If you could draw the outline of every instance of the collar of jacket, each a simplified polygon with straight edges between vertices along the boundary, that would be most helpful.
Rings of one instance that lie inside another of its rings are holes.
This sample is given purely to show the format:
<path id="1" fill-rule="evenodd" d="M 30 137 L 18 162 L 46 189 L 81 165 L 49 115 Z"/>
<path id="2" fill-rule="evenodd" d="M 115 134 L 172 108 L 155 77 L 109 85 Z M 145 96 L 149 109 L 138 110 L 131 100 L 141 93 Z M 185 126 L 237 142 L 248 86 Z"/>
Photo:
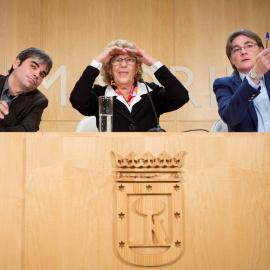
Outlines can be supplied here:
<path id="1" fill-rule="evenodd" d="M 138 90 L 136 95 L 132 101 L 131 105 L 129 106 L 122 96 L 117 95 L 111 85 L 108 85 L 106 88 L 105 94 L 103 94 L 107 97 L 114 97 L 115 95 L 116 99 L 117 99 L 125 105 L 130 112 L 132 111 L 132 107 L 141 100 L 141 96 L 147 94 L 147 90 L 145 84 L 138 82 L 137 85 Z M 152 92 L 153 90 L 148 84 L 148 88 L 149 92 Z"/>

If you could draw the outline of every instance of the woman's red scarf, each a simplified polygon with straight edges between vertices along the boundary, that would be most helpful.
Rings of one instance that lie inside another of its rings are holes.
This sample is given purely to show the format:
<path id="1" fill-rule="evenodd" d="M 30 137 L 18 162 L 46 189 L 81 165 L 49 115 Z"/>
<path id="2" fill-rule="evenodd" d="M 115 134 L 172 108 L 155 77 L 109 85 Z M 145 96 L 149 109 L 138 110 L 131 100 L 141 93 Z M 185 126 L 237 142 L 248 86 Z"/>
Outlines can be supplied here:
<path id="1" fill-rule="evenodd" d="M 136 96 L 138 88 L 137 90 L 137 82 L 135 79 L 134 83 L 131 88 L 129 96 L 127 99 L 125 99 L 128 105 L 130 106 L 131 103 L 134 97 Z M 111 81 L 111 85 L 117 95 L 118 94 L 119 96 L 123 96 L 119 90 L 118 89 L 114 81 L 112 79 Z"/>

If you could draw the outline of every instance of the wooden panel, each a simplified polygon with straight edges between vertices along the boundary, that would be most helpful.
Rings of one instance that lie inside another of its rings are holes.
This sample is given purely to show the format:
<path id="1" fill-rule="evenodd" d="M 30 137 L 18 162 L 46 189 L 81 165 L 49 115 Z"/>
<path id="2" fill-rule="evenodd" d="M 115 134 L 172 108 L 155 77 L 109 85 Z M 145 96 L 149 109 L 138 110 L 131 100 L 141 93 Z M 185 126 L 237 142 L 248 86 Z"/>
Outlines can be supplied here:
<path id="1" fill-rule="evenodd" d="M 61 0 L 57 1 L 48 0 L 43 2 L 44 15 L 43 16 L 43 42 L 45 50 L 51 53 L 54 61 L 54 66 L 52 74 L 62 65 L 67 65 L 67 107 L 61 107 L 59 102 L 61 85 L 59 80 L 51 87 L 49 91 L 44 91 L 50 101 L 50 107 L 45 111 L 43 120 L 80 120 L 83 116 L 72 108 L 68 100 L 71 91 L 87 65 L 89 65 L 93 59 L 105 49 L 108 43 L 116 39 L 125 39 L 135 43 L 158 59 L 172 66 L 173 56 L 172 46 L 168 49 L 167 43 L 173 45 L 173 0 L 146 1 L 142 0 L 138 1 L 127 0 L 108 1 L 104 0 L 100 1 L 89 1 L 83 0 L 77 1 L 74 7 L 74 1 Z M 161 38 L 163 32 L 166 31 L 166 40 Z M 133 19 L 130 18 L 131 10 L 134 15 Z M 46 80 L 52 78 L 50 74 Z M 158 16 L 159 20 L 155 20 Z"/>
<path id="2" fill-rule="evenodd" d="M 160 124 L 161 128 L 165 130 L 166 132 L 170 131 L 171 132 L 176 132 L 177 130 L 177 125 L 176 121 L 164 121 L 160 120 Z"/>
<path id="3" fill-rule="evenodd" d="M 79 121 L 47 121 L 45 120 L 41 122 L 40 128 L 40 132 L 45 132 L 43 131 L 50 132 L 75 132 L 79 123 Z"/>
<path id="4" fill-rule="evenodd" d="M 81 138 L 76 142 L 67 138 L 63 140 L 56 137 L 52 137 L 28 143 L 29 147 L 27 162 L 27 187 L 28 195 L 26 201 L 26 227 L 30 229 L 26 231 L 27 239 L 27 260 L 26 269 L 74 269 L 78 268 L 87 269 L 94 269 L 103 268 L 99 262 L 103 260 L 105 265 L 110 268 L 113 257 L 109 256 L 103 257 L 104 253 L 99 251 L 99 247 L 105 250 L 112 250 L 111 229 L 112 205 L 105 204 L 97 198 L 103 197 L 112 202 L 110 179 L 112 172 L 106 168 L 101 168 L 100 160 L 95 161 L 91 159 L 91 153 L 95 153 L 100 147 L 88 138 Z M 53 149 L 49 156 L 46 149 L 49 144 Z M 97 232 L 98 228 L 102 231 L 104 238 L 93 232 Z M 39 144 L 39 151 L 35 150 L 35 143 Z M 107 154 L 103 162 L 110 162 Z M 38 181 L 41 177 L 47 181 Z M 83 151 L 88 154 L 80 156 Z M 105 148 L 110 145 L 104 143 Z M 30 159 L 36 160 L 33 164 Z M 39 247 L 44 250 L 38 251 Z M 100 176 L 102 170 L 103 177 Z M 80 198 L 76 197 L 80 193 Z"/>
<path id="5" fill-rule="evenodd" d="M 22 254 L 24 243 L 24 230 L 23 232 L 24 225 L 23 221 L 24 205 L 24 183 L 25 169 L 24 165 L 25 155 L 25 148 L 23 136 L 18 136 L 11 134 L 2 134 L 0 143 L 1 155 L 0 169 L 1 173 L 0 182 L 0 241 L 0 269 L 22 269 Z"/>
<path id="6" fill-rule="evenodd" d="M 232 31 L 247 28 L 259 34 L 264 41 L 265 34 L 268 30 L 269 24 L 267 23 L 268 11 L 270 7 L 270 2 L 266 0 L 244 2 L 243 0 L 229 1 L 222 0 L 214 1 L 190 1 L 183 0 L 179 1 L 174 1 L 175 23 L 175 51 L 176 65 L 186 66 L 193 72 L 194 78 L 194 82 L 189 88 L 195 96 L 202 107 L 196 108 L 191 102 L 178 111 L 178 120 L 193 121 L 196 127 L 196 122 L 205 121 L 215 121 L 218 117 L 217 108 L 211 108 L 210 103 L 210 90 L 212 86 L 209 76 L 209 67 L 215 67 L 215 72 L 216 78 L 226 76 L 226 67 L 231 66 L 226 56 L 225 49 L 227 38 Z M 178 76 L 185 81 L 185 76 L 178 71 Z"/>
<path id="7" fill-rule="evenodd" d="M 10 23 L 10 18 L 15 18 L 16 16 L 15 4 L 15 0 L 11 1 L 7 0 L 1 2 L 0 17 L 0 33 L 1 38 L 0 47 L 0 74 L 5 75 L 7 74 L 7 72 L 10 68 L 11 64 L 14 59 L 16 53 L 16 39 L 15 34 L 16 28 L 16 24 Z"/>
<path id="8" fill-rule="evenodd" d="M 269 167 L 270 157 L 269 149 L 270 145 L 270 138 L 268 134 L 195 134 L 185 134 L 179 135 L 175 133 L 157 134 L 128 134 L 118 133 L 104 134 L 98 133 L 85 135 L 72 133 L 64 135 L 55 133 L 45 134 L 39 133 L 44 136 L 26 138 L 26 152 L 25 247 L 25 269 L 134 269 L 138 267 L 124 263 L 117 253 L 117 245 L 114 236 L 116 218 L 116 188 L 114 180 L 115 168 L 112 151 L 124 156 L 131 152 L 142 155 L 149 150 L 155 157 L 164 150 L 172 156 L 181 151 L 186 152 L 183 166 L 184 188 L 183 205 L 184 241 L 183 252 L 178 260 L 161 269 L 269 269 L 270 241 L 269 221 L 270 209 L 270 171 Z"/>
<path id="9" fill-rule="evenodd" d="M 13 0 L 9 1 L 5 0 L 1 0 L 0 20 L 0 24 L 1 28 L 0 33 L 1 38 L 0 51 L 0 57 L 1 61 L 0 70 L 0 74 L 7 74 L 8 69 L 9 69 L 19 53 L 20 52 L 25 49 L 32 46 L 42 48 L 41 39 L 41 33 L 42 29 L 41 20 L 42 16 L 41 1 L 39 0 L 25 0 L 19 1 Z M 6 69 L 5 66 L 5 61 L 6 63 Z"/>
<path id="10" fill-rule="evenodd" d="M 29 46 L 36 46 L 42 48 L 52 57 L 54 64 L 51 72 L 45 80 L 49 82 L 60 67 L 66 66 L 66 76 L 63 72 L 47 91 L 42 85 L 39 89 L 49 98 L 49 107 L 44 111 L 43 119 L 51 123 L 55 121 L 56 132 L 59 130 L 59 121 L 63 122 L 62 131 L 72 131 L 74 121 L 79 121 L 83 116 L 73 109 L 68 99 L 71 91 L 85 68 L 107 45 L 110 41 L 120 38 L 134 42 L 168 66 L 180 66 L 188 68 L 193 74 L 194 80 L 189 89 L 194 95 L 200 107 L 195 107 L 191 101 L 182 108 L 174 112 L 162 115 L 161 121 L 172 122 L 170 131 L 175 131 L 174 121 L 178 121 L 176 130 L 183 130 L 180 122 L 189 122 L 192 128 L 215 121 L 219 118 L 215 101 L 211 104 L 210 94 L 212 90 L 209 68 L 214 67 L 214 78 L 226 76 L 226 67 L 231 66 L 225 55 L 225 46 L 228 35 L 234 30 L 242 28 L 247 28 L 257 33 L 264 39 L 269 24 L 267 19 L 270 6 L 269 0 L 231 1 L 220 0 L 216 1 L 204 0 L 200 1 L 174 0 L 117 0 L 113 1 L 105 0 L 96 1 L 78 0 L 75 4 L 74 0 L 48 0 L 44 1 L 24 0 L 2 0 L 0 15 L 0 34 L 1 38 L 0 51 L 0 74 L 6 73 L 19 52 Z M 184 84 L 188 78 L 184 72 L 177 72 L 177 76 Z M 43 125 L 42 131 L 51 131 L 54 125 Z M 66 85 L 66 92 L 61 93 L 61 78 Z M 61 97 L 67 106 L 61 106 Z M 71 126 L 67 127 L 68 120 Z M 146 74 L 144 78 L 150 79 Z"/>
<path id="11" fill-rule="evenodd" d="M 42 13 L 42 9 L 41 0 L 16 0 L 16 11 L 15 18 L 16 26 L 16 32 L 15 30 L 16 35 L 17 55 L 21 51 L 29 47 L 37 47 L 43 49 L 42 42 L 42 32 L 43 28 L 42 21 L 43 14 Z M 16 57 L 16 55 L 13 56 Z"/>
<path id="12" fill-rule="evenodd" d="M 192 130 L 195 132 L 199 131 L 201 129 L 205 130 L 210 132 L 212 128 L 216 121 L 177 121 L 177 131 L 180 132 L 188 131 Z"/>

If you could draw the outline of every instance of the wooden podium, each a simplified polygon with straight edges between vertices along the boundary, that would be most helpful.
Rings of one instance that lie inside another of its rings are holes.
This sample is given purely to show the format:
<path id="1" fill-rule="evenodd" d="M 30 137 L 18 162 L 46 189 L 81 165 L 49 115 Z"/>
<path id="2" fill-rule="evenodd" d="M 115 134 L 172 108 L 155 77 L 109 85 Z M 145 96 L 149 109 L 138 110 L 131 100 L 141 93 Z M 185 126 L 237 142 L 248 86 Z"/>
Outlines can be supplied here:
<path id="1" fill-rule="evenodd" d="M 1 155 L 0 198 L 0 269 L 36 270 L 111 269 L 190 269 L 194 270 L 211 269 L 270 269 L 270 134 L 256 134 L 194 133 L 190 134 L 170 133 L 159 134 L 145 133 L 78 134 L 72 133 L 54 133 L 18 134 L 1 134 L 0 151 Z"/>

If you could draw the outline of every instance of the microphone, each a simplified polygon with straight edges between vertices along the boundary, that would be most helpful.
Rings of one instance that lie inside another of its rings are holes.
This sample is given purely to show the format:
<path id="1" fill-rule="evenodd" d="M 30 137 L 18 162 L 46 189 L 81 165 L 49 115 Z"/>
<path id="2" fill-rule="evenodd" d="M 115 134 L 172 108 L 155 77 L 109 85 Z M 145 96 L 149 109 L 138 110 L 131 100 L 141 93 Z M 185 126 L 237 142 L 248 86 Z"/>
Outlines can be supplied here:
<path id="1" fill-rule="evenodd" d="M 157 127 L 153 128 L 147 131 L 150 132 L 166 132 L 165 130 L 161 128 L 159 122 L 155 108 L 153 103 L 152 98 L 149 91 L 148 87 L 145 81 L 141 78 L 140 77 L 139 82 L 144 84 L 146 87 L 149 98 L 154 112 L 157 124 Z"/>

